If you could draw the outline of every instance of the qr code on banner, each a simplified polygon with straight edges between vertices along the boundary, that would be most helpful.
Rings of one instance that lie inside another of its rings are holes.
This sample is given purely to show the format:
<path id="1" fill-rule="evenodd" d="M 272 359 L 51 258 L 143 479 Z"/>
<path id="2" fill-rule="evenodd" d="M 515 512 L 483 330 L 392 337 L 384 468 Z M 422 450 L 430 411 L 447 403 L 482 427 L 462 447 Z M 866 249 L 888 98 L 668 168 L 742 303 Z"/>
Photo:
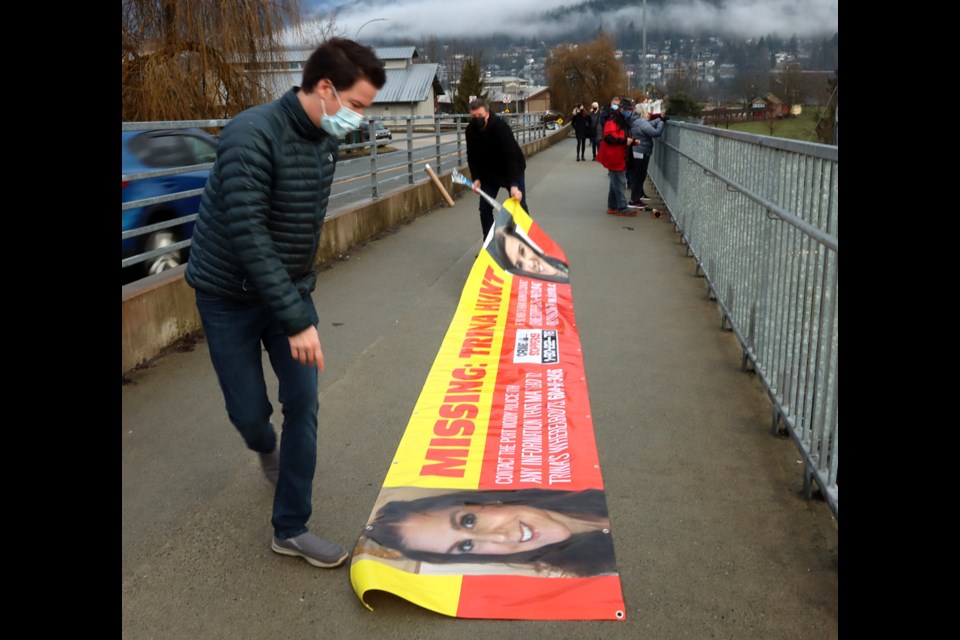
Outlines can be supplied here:
<path id="1" fill-rule="evenodd" d="M 524 330 L 517 330 L 513 362 L 518 363 L 552 364 L 559 363 L 558 336 L 556 330 L 546 330 L 534 329 Z"/>

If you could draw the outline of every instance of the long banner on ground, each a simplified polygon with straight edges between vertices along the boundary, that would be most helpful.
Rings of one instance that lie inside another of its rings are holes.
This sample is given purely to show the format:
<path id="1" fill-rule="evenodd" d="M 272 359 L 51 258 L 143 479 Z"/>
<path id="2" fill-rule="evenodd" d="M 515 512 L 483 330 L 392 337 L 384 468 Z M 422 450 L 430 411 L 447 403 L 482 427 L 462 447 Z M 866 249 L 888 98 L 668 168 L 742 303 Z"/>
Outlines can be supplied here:
<path id="1" fill-rule="evenodd" d="M 565 254 L 512 198 L 503 205 L 466 282 L 456 314 L 445 337 L 352 558 L 351 582 L 362 602 L 370 590 L 385 591 L 442 614 L 470 618 L 531 619 L 625 619 L 625 613 L 597 451 Z"/>

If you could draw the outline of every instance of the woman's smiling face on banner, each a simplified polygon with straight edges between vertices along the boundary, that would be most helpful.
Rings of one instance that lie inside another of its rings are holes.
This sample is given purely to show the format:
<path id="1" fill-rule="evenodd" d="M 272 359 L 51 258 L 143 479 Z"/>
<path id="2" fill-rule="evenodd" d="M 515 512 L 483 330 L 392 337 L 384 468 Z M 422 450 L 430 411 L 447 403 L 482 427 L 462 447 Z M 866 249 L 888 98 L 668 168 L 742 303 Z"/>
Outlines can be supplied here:
<path id="1" fill-rule="evenodd" d="M 556 276 L 562 274 L 559 270 L 541 257 L 537 252 L 519 238 L 511 235 L 505 235 L 504 242 L 504 250 L 505 256 L 510 265 L 520 271 L 540 276 Z"/>
<path id="2" fill-rule="evenodd" d="M 453 506 L 420 513 L 413 513 L 399 526 L 408 549 L 419 551 L 454 555 L 460 554 L 505 555 L 528 551 L 566 540 L 572 536 L 570 529 L 560 521 L 560 514 L 526 505 L 510 505 L 491 504 Z"/>

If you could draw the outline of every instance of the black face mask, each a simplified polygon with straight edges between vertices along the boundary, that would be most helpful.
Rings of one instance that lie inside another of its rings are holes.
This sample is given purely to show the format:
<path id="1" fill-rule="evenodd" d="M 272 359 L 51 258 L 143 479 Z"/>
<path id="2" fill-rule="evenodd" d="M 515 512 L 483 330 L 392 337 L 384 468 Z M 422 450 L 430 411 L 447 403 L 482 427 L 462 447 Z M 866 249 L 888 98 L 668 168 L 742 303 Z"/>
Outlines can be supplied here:
<path id="1" fill-rule="evenodd" d="M 474 124 L 478 129 L 483 127 L 485 124 L 485 118 L 481 117 L 473 117 L 472 120 Z"/>

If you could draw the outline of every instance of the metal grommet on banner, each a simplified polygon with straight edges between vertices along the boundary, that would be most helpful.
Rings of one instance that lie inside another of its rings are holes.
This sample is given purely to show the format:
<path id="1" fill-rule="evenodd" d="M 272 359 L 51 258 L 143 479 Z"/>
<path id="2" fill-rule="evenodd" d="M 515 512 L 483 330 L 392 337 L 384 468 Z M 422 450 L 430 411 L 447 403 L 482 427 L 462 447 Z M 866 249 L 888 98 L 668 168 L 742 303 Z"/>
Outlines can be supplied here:
<path id="1" fill-rule="evenodd" d="M 373 526 L 371 525 L 367 525 L 366 528 L 368 531 L 373 529 Z"/>
<path id="2" fill-rule="evenodd" d="M 623 619 L 625 614 L 624 613 L 624 612 L 619 610 L 615 612 L 615 614 L 616 618 L 621 619 Z"/>
<path id="3" fill-rule="evenodd" d="M 611 531 L 607 528 L 603 528 L 605 529 L 602 529 L 602 533 L 607 534 L 611 533 L 609 532 Z"/>

